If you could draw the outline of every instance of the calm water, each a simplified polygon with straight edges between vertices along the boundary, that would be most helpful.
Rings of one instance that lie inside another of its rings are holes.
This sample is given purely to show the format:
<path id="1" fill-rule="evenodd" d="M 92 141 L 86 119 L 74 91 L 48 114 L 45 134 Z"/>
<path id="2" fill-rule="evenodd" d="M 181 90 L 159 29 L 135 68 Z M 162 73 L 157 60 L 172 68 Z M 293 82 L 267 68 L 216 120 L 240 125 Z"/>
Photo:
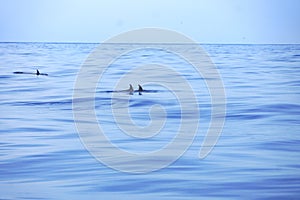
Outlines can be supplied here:
<path id="1" fill-rule="evenodd" d="M 198 159 L 199 151 L 210 122 L 211 112 L 209 93 L 202 78 L 195 75 L 181 59 L 173 59 L 166 54 L 149 49 L 121 57 L 105 72 L 104 87 L 97 88 L 95 109 L 98 119 L 103 121 L 104 128 L 109 130 L 109 139 L 121 148 L 129 151 L 142 152 L 153 151 L 160 148 L 171 139 L 180 119 L 179 105 L 171 94 L 156 85 L 143 86 L 153 92 L 130 96 L 129 106 L 132 111 L 132 119 L 136 124 L 144 126 L 149 123 L 149 115 L 139 115 L 148 110 L 152 105 L 161 104 L 167 111 L 167 121 L 164 130 L 166 134 L 150 140 L 138 140 L 122 135 L 117 128 L 113 129 L 114 122 L 110 113 L 102 110 L 111 103 L 111 91 L 116 80 L 133 66 L 153 62 L 176 66 L 180 72 L 192 85 L 201 89 L 194 92 L 199 100 L 200 116 L 199 130 L 192 144 L 182 157 L 164 169 L 144 174 L 130 174 L 111 169 L 93 158 L 81 142 L 74 123 L 72 108 L 72 99 L 74 83 L 81 66 L 89 54 L 98 45 L 94 44 L 55 44 L 33 43 L 0 43 L 0 194 L 0 199 L 118 199 L 220 199 L 224 198 L 235 199 L 245 198 L 254 199 L 276 198 L 281 199 L 298 199 L 300 192 L 300 45 L 207 45 L 203 46 L 219 70 L 226 90 L 227 106 L 226 122 L 221 137 L 212 152 L 204 159 Z M 50 76 L 40 76 L 21 74 L 13 74 L 14 71 L 34 72 L 37 68 Z"/>

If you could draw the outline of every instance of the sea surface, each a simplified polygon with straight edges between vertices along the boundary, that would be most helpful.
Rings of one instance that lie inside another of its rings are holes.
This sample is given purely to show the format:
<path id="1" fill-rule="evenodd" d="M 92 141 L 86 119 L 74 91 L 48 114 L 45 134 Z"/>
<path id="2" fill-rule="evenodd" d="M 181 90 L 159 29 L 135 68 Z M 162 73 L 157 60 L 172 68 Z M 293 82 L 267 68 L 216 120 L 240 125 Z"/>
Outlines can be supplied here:
<path id="1" fill-rule="evenodd" d="M 212 120 L 212 103 L 210 89 L 204 77 L 198 74 L 191 65 L 181 58 L 156 48 L 140 49 L 121 55 L 107 67 L 95 89 L 94 107 L 96 118 L 109 141 L 123 151 L 140 155 L 161 150 L 175 138 L 181 122 L 181 100 L 176 99 L 176 91 L 188 97 L 193 93 L 197 99 L 197 107 L 188 109 L 192 117 L 199 113 L 199 124 L 192 142 L 180 157 L 166 166 L 144 173 L 133 173 L 115 169 L 119 166 L 110 166 L 97 159 L 86 147 L 77 128 L 74 112 L 74 90 L 79 72 L 90 54 L 99 44 L 59 43 L 0 43 L 0 199 L 299 199 L 300 193 L 300 45 L 239 45 L 205 44 L 201 45 L 210 57 L 220 75 L 225 93 L 226 107 L 225 122 L 220 137 L 211 152 L 204 158 L 199 158 L 199 152 Z M 191 86 L 192 91 L 183 90 L 180 86 L 182 79 L 170 79 L 170 75 L 161 69 L 145 70 L 139 72 L 154 82 L 145 82 L 137 76 L 133 81 L 118 85 L 118 80 L 136 67 L 152 64 L 171 67 Z M 129 123 L 127 119 L 138 127 L 145 127 L 153 122 L 155 126 L 164 120 L 164 127 L 158 129 L 158 133 L 146 138 L 139 138 L 122 132 L 122 123 Z M 146 91 L 139 95 L 137 91 L 132 95 L 121 91 L 129 88 L 130 83 L 137 90 L 137 84 L 141 84 Z M 125 48 L 121 45 L 111 44 L 106 54 L 101 55 L 104 60 L 112 55 L 110 49 Z M 39 76 L 32 74 L 14 74 L 15 71 L 35 73 L 36 69 L 49 76 Z M 172 87 L 166 89 L 155 80 L 170 80 Z M 175 47 L 189 50 L 192 56 L 194 46 L 187 44 Z M 155 168 L 160 161 L 154 159 L 146 165 Z M 158 109 L 163 108 L 164 112 L 156 112 L 152 108 L 158 105 Z M 128 108 L 130 115 L 118 112 Z M 91 75 L 84 83 L 88 83 L 95 77 Z M 112 155 L 111 160 L 118 160 L 118 155 Z M 194 123 L 196 119 L 192 118 L 185 123 Z M 117 118 L 113 117 L 112 107 L 116 112 Z M 143 162 L 140 167 L 146 167 Z"/>

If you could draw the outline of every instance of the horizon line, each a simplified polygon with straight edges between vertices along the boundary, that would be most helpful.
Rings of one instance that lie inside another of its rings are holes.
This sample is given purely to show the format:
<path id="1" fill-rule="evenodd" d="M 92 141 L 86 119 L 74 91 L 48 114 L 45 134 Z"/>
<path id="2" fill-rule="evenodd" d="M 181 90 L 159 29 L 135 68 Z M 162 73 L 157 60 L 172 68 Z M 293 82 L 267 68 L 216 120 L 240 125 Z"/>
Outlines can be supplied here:
<path id="1" fill-rule="evenodd" d="M 300 45 L 300 43 L 222 43 L 208 42 L 184 43 L 141 43 L 137 42 L 133 43 L 129 42 L 108 43 L 94 42 L 82 42 L 76 41 L 78 42 L 70 41 L 64 41 L 66 42 L 59 41 L 61 42 L 55 41 L 52 42 L 48 41 L 6 41 L 0 41 L 0 43 L 24 43 L 49 44 L 168 44 L 187 45 L 210 45 Z"/>

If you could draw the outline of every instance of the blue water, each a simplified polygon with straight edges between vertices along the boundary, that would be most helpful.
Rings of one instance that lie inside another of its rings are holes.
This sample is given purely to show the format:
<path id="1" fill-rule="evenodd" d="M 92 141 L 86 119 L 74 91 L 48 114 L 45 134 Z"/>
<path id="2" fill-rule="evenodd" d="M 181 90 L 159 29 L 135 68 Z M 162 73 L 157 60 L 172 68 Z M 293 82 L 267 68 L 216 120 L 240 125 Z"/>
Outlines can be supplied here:
<path id="1" fill-rule="evenodd" d="M 264 199 L 268 198 L 287 199 L 297 199 L 300 192 L 300 45 L 202 45 L 220 72 L 226 93 L 226 120 L 221 136 L 212 152 L 203 159 L 199 159 L 199 151 L 211 119 L 211 104 L 208 91 L 202 78 L 197 76 L 179 59 L 172 58 L 168 55 L 149 49 L 138 54 L 129 54 L 122 57 L 105 72 L 104 87 L 98 86 L 95 97 L 96 101 L 95 109 L 98 119 L 110 133 L 107 137 L 122 149 L 137 152 L 146 152 L 161 148 L 174 137 L 174 128 L 178 128 L 180 113 L 179 105 L 173 95 L 156 85 L 145 85 L 152 92 L 130 96 L 129 106 L 132 111 L 132 119 L 137 125 L 146 126 L 150 119 L 148 114 L 140 114 L 147 112 L 152 105 L 161 104 L 167 112 L 167 121 L 164 128 L 166 134 L 145 140 L 124 136 L 117 127 L 113 129 L 114 122 L 111 113 L 100 110 L 111 103 L 111 93 L 114 82 L 134 65 L 144 64 L 150 61 L 177 66 L 180 72 L 190 83 L 193 88 L 196 84 L 201 89 L 194 92 L 199 100 L 200 116 L 199 129 L 193 143 L 179 159 L 165 168 L 153 172 L 142 174 L 125 173 L 108 167 L 94 158 L 86 149 L 80 139 L 74 121 L 72 109 L 73 88 L 81 66 L 97 44 L 21 43 L 0 43 L 0 199 L 126 199 Z M 38 68 L 43 74 L 48 72 L 49 76 L 40 76 L 25 74 L 13 74 L 14 71 L 34 72 Z M 144 72 L 151 77 L 152 72 Z M 117 106 L 123 105 L 121 101 Z"/>

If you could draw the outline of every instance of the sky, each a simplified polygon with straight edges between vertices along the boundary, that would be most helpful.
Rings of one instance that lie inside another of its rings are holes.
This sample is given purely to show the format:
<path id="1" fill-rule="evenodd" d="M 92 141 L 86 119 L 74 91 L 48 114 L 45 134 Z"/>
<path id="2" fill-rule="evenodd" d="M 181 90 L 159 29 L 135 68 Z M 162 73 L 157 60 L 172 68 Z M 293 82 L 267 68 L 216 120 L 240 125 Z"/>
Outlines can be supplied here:
<path id="1" fill-rule="evenodd" d="M 159 28 L 164 28 L 176 31 L 185 35 L 200 43 L 239 44 L 263 44 L 300 43 L 300 0 L 177 0 L 73 0 L 0 0 L 0 42 L 85 42 L 98 43 L 110 38 L 120 33 L 140 28 L 152 27 Z"/>

